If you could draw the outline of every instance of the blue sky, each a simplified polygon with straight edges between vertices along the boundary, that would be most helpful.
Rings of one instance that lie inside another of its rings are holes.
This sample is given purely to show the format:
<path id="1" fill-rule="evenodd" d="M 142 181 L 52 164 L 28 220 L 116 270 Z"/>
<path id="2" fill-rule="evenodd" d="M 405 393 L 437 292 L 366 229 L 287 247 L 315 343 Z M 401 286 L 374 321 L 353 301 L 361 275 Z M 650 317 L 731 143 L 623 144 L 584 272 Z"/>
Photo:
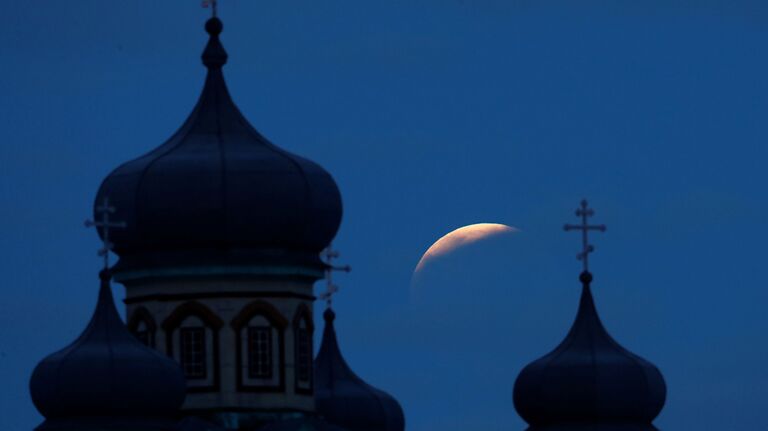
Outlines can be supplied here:
<path id="1" fill-rule="evenodd" d="M 607 328 L 621 344 L 660 366 L 669 386 L 668 402 L 657 422 L 660 429 L 741 430 L 768 429 L 768 419 L 762 412 L 768 393 L 766 254 L 768 119 L 768 9 L 757 1 L 579 2 L 476 0 L 420 0 L 381 2 L 292 0 L 272 1 L 221 0 L 222 40 L 231 57 L 225 71 L 233 97 L 252 124 L 276 144 L 317 161 L 335 176 L 344 200 L 344 219 L 335 244 L 354 271 L 337 279 L 343 290 L 334 301 L 340 342 L 350 364 L 363 378 L 395 395 L 404 406 L 409 431 L 524 428 L 510 401 L 514 378 L 525 364 L 549 351 L 564 336 L 575 313 L 579 291 L 578 235 L 561 231 L 583 196 L 588 198 L 609 231 L 596 236 L 592 264 L 596 302 Z M 99 263 L 97 235 L 83 227 L 99 183 L 117 165 L 162 143 L 184 120 L 198 97 L 205 71 L 198 58 L 207 39 L 202 27 L 208 13 L 196 2 L 1 2 L 0 29 L 0 222 L 2 287 L 0 294 L 0 429 L 30 429 L 41 420 L 28 396 L 27 381 L 36 361 L 71 341 L 83 328 L 95 304 Z M 428 245 L 453 228 L 477 222 L 501 222 L 521 229 L 517 234 L 476 244 L 431 264 L 411 295 L 411 272 Z"/>

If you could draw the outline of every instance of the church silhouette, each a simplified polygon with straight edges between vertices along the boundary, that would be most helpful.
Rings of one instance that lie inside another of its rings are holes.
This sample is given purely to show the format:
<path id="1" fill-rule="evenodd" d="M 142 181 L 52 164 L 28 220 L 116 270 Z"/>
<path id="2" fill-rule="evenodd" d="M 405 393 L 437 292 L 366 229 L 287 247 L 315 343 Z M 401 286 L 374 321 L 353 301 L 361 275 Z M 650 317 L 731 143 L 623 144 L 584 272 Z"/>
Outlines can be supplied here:
<path id="1" fill-rule="evenodd" d="M 121 165 L 105 178 L 96 194 L 93 223 L 104 243 L 105 268 L 99 274 L 98 304 L 88 325 L 74 342 L 39 362 L 29 383 L 33 402 L 46 419 L 36 431 L 216 431 L 253 430 L 276 431 L 403 431 L 408 417 L 394 396 L 363 381 L 344 360 L 335 331 L 336 314 L 329 303 L 335 288 L 329 282 L 322 340 L 317 356 L 313 358 L 315 282 L 330 277 L 332 270 L 349 270 L 331 263 L 336 254 L 329 248 L 342 220 L 342 197 L 332 175 L 315 163 L 273 145 L 249 124 L 231 99 L 221 70 L 229 58 L 219 38 L 224 26 L 215 15 L 204 24 L 210 38 L 201 58 L 208 71 L 201 97 L 185 122 L 168 141 L 146 154 Z M 591 250 L 586 233 L 606 228 L 586 223 L 592 212 L 584 201 L 577 212 L 583 224 L 565 226 L 582 232 L 584 269 L 579 278 L 583 290 L 575 321 L 562 342 L 553 351 L 523 368 L 514 384 L 513 405 L 532 431 L 648 431 L 665 403 L 666 385 L 656 366 L 621 347 L 601 325 L 590 288 L 593 278 L 586 264 Z M 118 316 L 109 284 L 114 280 L 126 287 L 126 324 Z M 108 259 L 111 250 L 120 257 L 112 267 Z"/>

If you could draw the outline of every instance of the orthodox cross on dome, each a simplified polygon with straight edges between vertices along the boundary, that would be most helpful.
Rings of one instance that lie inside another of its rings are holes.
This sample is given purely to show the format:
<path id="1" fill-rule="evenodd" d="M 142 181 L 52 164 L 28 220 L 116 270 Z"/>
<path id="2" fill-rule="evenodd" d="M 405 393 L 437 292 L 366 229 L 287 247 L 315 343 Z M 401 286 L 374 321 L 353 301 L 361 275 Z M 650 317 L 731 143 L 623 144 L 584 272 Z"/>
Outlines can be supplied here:
<path id="1" fill-rule="evenodd" d="M 203 0 L 202 3 L 202 7 L 204 8 L 208 8 L 210 7 L 212 11 L 212 17 L 217 17 L 217 0 Z"/>
<path id="2" fill-rule="evenodd" d="M 576 230 L 582 230 L 582 251 L 577 254 L 577 259 L 582 261 L 583 263 L 584 272 L 588 272 L 588 254 L 594 251 L 594 246 L 590 245 L 588 241 L 588 233 L 590 230 L 594 230 L 602 232 L 606 231 L 606 225 L 589 225 L 587 219 L 594 215 L 594 209 L 588 208 L 588 204 L 586 200 L 582 200 L 580 207 L 576 211 L 576 216 L 581 217 L 582 223 L 578 225 L 567 224 L 563 227 L 565 231 Z"/>
<path id="3" fill-rule="evenodd" d="M 324 263 L 326 264 L 325 272 L 326 286 L 326 291 L 319 295 L 319 298 L 326 301 L 327 308 L 331 308 L 333 295 L 338 292 L 338 286 L 333 283 L 332 276 L 333 271 L 351 272 L 351 268 L 349 265 L 339 266 L 334 266 L 332 261 L 340 256 L 339 252 L 333 249 L 330 244 L 322 253 L 321 256 L 325 259 Z"/>
<path id="4" fill-rule="evenodd" d="M 102 204 L 96 206 L 95 212 L 100 216 L 100 220 L 93 221 L 91 220 L 85 220 L 85 227 L 94 227 L 102 229 L 102 233 L 103 247 L 98 251 L 98 255 L 104 257 L 104 269 L 109 271 L 109 253 L 112 249 L 113 245 L 110 241 L 109 233 L 111 228 L 126 228 L 126 223 L 124 222 L 110 221 L 110 214 L 112 214 L 116 211 L 115 207 L 110 206 L 108 197 L 104 197 Z"/>

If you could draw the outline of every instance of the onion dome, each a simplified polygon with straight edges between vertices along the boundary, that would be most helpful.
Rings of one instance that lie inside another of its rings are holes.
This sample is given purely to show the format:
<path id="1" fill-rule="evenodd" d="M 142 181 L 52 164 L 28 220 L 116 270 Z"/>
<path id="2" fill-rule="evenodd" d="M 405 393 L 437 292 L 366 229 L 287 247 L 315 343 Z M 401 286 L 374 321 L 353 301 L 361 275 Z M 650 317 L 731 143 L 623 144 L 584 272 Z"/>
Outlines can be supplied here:
<path id="1" fill-rule="evenodd" d="M 77 423 L 80 429 L 90 429 L 81 424 L 93 422 L 94 418 L 111 418 L 110 423 L 120 420 L 173 417 L 184 401 L 186 385 L 182 370 L 174 361 L 139 342 L 127 329 L 120 318 L 115 307 L 109 283 L 110 275 L 107 270 L 100 273 L 101 285 L 95 310 L 89 324 L 80 336 L 69 346 L 45 358 L 36 366 L 30 381 L 31 396 L 36 407 L 47 419 L 47 423 Z"/>
<path id="2" fill-rule="evenodd" d="M 116 278 L 124 281 L 130 271 L 162 268 L 166 274 L 170 268 L 226 268 L 283 267 L 302 268 L 318 278 L 322 277 L 322 265 L 317 255 L 334 237 L 340 224 L 342 209 L 340 193 L 331 175 L 317 164 L 275 146 L 252 127 L 231 99 L 222 72 L 228 57 L 219 39 L 223 24 L 215 16 L 204 25 L 210 37 L 201 58 L 208 70 L 202 94 L 192 112 L 178 131 L 162 145 L 142 156 L 117 167 L 102 183 L 96 198 L 98 204 L 107 196 L 117 209 L 115 217 L 127 222 L 127 228 L 113 233 L 111 240 L 120 259 L 115 269 Z"/>
<path id="3" fill-rule="evenodd" d="M 335 313 L 329 308 L 324 313 L 325 326 L 321 345 L 315 361 L 315 393 L 317 412 L 329 422 L 351 431 L 403 431 L 405 427 L 403 412 L 398 402 L 390 395 L 367 384 L 350 369 L 340 352 L 333 324 Z"/>
<path id="4" fill-rule="evenodd" d="M 516 380 L 513 395 L 515 408 L 523 419 L 531 426 L 530 430 L 635 430 L 640 431 L 655 430 L 651 423 L 661 410 L 666 399 L 666 385 L 660 372 L 654 365 L 623 348 L 609 335 L 599 319 L 590 289 L 591 273 L 584 271 L 579 278 L 583 286 L 578 313 L 571 329 L 565 338 L 555 350 L 525 367 Z"/>

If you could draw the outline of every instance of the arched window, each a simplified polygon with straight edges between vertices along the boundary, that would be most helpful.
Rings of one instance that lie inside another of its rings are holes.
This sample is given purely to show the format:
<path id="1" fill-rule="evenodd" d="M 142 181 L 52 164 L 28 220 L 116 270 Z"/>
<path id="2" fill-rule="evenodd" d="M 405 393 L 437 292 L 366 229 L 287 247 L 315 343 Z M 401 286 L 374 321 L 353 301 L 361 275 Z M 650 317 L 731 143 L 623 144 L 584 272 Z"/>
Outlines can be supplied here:
<path id="1" fill-rule="evenodd" d="M 313 390 L 313 334 L 314 328 L 311 311 L 306 304 L 300 304 L 293 318 L 294 354 L 294 369 L 295 389 L 297 393 L 306 393 L 311 394 Z"/>
<path id="2" fill-rule="evenodd" d="M 183 320 L 178 330 L 178 339 L 177 343 L 179 360 L 187 380 L 205 380 L 208 375 L 208 368 L 210 361 L 208 354 L 212 349 L 209 345 L 212 341 L 212 337 L 208 336 L 206 326 L 204 322 L 196 316 L 189 316 Z"/>
<path id="3" fill-rule="evenodd" d="M 162 324 L 166 334 L 166 348 L 168 354 L 179 362 L 186 376 L 189 392 L 200 392 L 217 391 L 219 386 L 219 356 L 218 333 L 223 323 L 209 308 L 197 302 L 191 301 L 178 306 Z"/>
<path id="4" fill-rule="evenodd" d="M 139 307 L 134 310 L 129 319 L 127 326 L 130 332 L 140 341 L 149 347 L 154 348 L 155 346 L 155 342 L 156 324 L 152 316 L 145 307 Z"/>
<path id="5" fill-rule="evenodd" d="M 246 331 L 247 340 L 246 341 L 247 370 L 249 379 L 271 379 L 275 373 L 273 367 L 275 362 L 273 357 L 275 353 L 273 346 L 274 334 L 275 328 L 271 325 L 269 321 L 262 316 L 254 316 L 247 326 Z"/>
<path id="6" fill-rule="evenodd" d="M 239 391 L 272 392 L 284 390 L 284 335 L 287 322 L 277 309 L 268 303 L 260 300 L 247 304 L 231 323 L 236 335 L 236 347 L 237 385 Z"/>

